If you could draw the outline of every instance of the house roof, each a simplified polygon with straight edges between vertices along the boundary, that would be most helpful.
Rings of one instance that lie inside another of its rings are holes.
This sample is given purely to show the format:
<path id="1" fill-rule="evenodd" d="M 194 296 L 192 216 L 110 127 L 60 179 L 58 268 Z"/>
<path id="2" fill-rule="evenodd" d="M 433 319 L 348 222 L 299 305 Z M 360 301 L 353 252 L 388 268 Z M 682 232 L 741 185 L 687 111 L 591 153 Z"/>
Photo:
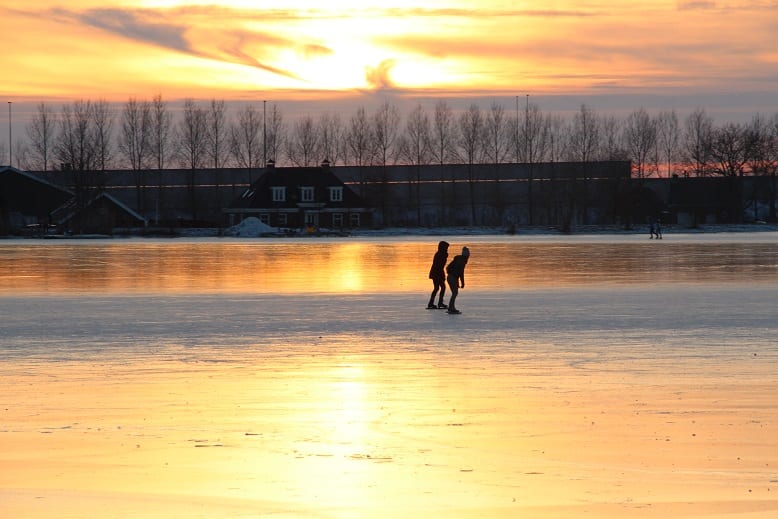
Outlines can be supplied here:
<path id="1" fill-rule="evenodd" d="M 97 202 L 101 199 L 105 199 L 124 212 L 145 225 L 148 221 L 144 217 L 113 196 L 106 192 L 102 191 L 87 201 L 86 205 L 83 209 L 87 208 Z M 72 198 L 52 212 L 52 218 L 56 223 L 61 224 L 71 219 L 79 210 L 76 204 L 76 199 Z"/>
<path id="2" fill-rule="evenodd" d="M 27 214 L 36 214 L 43 217 L 74 196 L 73 193 L 66 189 L 25 171 L 9 166 L 1 166 L 0 171 L 0 205 L 12 210 Z"/>
<path id="3" fill-rule="evenodd" d="M 348 187 L 332 172 L 328 166 L 312 167 L 268 168 L 264 174 L 231 203 L 228 209 L 274 209 L 319 206 L 349 208 L 364 208 L 365 204 L 361 197 Z M 313 200 L 304 202 L 301 199 L 300 187 L 314 187 Z M 286 191 L 284 201 L 273 201 L 273 187 L 285 187 Z M 343 191 L 342 200 L 332 201 L 328 189 L 332 187 L 340 187 Z"/>

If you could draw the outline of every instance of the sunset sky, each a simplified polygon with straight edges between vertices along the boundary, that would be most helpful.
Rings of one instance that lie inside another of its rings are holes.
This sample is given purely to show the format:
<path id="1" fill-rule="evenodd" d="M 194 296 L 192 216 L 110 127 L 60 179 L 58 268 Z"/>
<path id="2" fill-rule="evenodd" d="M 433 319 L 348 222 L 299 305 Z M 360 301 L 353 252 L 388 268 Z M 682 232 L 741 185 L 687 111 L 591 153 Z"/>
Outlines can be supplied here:
<path id="1" fill-rule="evenodd" d="M 464 101 L 471 97 L 508 99 L 529 94 L 552 110 L 556 101 L 566 100 L 571 107 L 586 103 L 597 109 L 680 108 L 697 104 L 725 117 L 740 118 L 778 112 L 778 0 L 686 1 L 664 0 L 579 0 L 510 1 L 500 0 L 345 0 L 329 2 L 318 0 L 188 0 L 4 0 L 0 8 L 2 91 L 9 102 L 24 103 L 85 98 L 124 101 L 130 97 L 149 98 L 158 93 L 170 101 L 183 98 L 322 103 L 328 100 L 380 95 L 416 99 L 447 98 Z"/>

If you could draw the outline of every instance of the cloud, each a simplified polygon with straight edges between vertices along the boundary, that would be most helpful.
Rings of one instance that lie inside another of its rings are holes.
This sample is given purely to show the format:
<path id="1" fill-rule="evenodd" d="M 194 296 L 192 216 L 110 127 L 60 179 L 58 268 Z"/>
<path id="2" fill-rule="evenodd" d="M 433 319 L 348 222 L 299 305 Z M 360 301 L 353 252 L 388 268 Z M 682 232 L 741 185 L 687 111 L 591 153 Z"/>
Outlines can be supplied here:
<path id="1" fill-rule="evenodd" d="M 185 36 L 186 28 L 175 24 L 165 23 L 162 19 L 151 12 L 143 11 L 131 11 L 105 8 L 95 9 L 82 13 L 78 13 L 61 8 L 56 8 L 51 11 L 55 17 L 67 20 L 75 20 L 85 25 L 89 26 L 130 39 L 152 44 L 186 53 L 194 52 Z"/>
<path id="2" fill-rule="evenodd" d="M 285 47 L 297 45 L 296 42 L 263 33 L 220 29 L 212 30 L 195 45 L 187 35 L 197 25 L 172 20 L 188 19 L 183 13 L 205 15 L 205 11 L 161 11 L 142 9 L 99 8 L 78 12 L 56 7 L 49 12 L 55 19 L 70 23 L 74 22 L 134 41 L 204 58 L 231 62 L 249 66 L 287 77 L 297 79 L 296 75 L 284 69 L 262 62 L 244 50 L 248 43 L 274 47 Z M 232 28 L 229 24 L 213 24 L 209 26 Z M 223 10 L 214 14 L 224 14 Z"/>
<path id="3" fill-rule="evenodd" d="M 716 8 L 716 4 L 714 1 L 702 0 L 693 0 L 687 1 L 678 2 L 677 6 L 679 10 L 711 10 Z"/>
<path id="4" fill-rule="evenodd" d="M 400 18 L 404 17 L 421 18 L 462 18 L 468 20 L 487 18 L 571 18 L 589 17 L 598 15 L 597 11 L 592 11 L 577 9 L 511 9 L 507 10 L 487 9 L 458 9 L 454 8 L 432 9 L 421 8 L 411 9 L 388 8 L 390 9 L 376 9 L 371 14 L 377 17 L 395 17 Z"/>
<path id="5" fill-rule="evenodd" d="M 366 66 L 365 78 L 371 89 L 380 90 L 392 89 L 394 86 L 390 76 L 391 71 L 395 64 L 395 60 L 391 59 L 388 59 L 381 62 L 375 67 Z"/>

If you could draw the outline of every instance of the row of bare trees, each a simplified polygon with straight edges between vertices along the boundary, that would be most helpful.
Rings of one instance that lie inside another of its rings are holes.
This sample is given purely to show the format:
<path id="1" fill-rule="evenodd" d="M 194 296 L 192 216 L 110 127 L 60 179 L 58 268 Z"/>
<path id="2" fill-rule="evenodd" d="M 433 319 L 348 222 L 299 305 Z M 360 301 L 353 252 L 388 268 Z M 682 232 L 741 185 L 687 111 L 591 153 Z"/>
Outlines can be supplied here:
<path id="1" fill-rule="evenodd" d="M 19 143 L 13 151 L 19 165 L 28 170 L 49 170 L 61 165 L 78 172 L 129 169 L 139 172 L 176 167 L 189 169 L 239 167 L 250 170 L 263 167 L 270 159 L 281 165 L 310 166 L 327 160 L 334 165 L 415 165 L 456 163 L 465 164 L 519 162 L 530 163 L 563 161 L 632 160 L 634 177 L 775 174 L 778 163 L 778 114 L 768 117 L 757 115 L 747 124 L 727 123 L 718 127 L 704 109 L 696 109 L 681 122 L 673 109 L 652 115 L 641 107 L 623 119 L 599 114 L 587 104 L 569 118 L 542 111 L 538 105 L 528 103 L 510 110 L 495 102 L 486 111 L 475 104 L 456 112 L 445 100 L 438 101 L 431 112 L 419 105 L 403 117 L 396 106 L 386 101 L 371 114 L 362 106 L 347 118 L 329 111 L 316 117 L 307 114 L 287 123 L 277 104 L 243 105 L 230 114 L 224 101 L 213 100 L 205 104 L 186 99 L 181 107 L 173 108 L 159 96 L 147 100 L 131 98 L 119 109 L 105 101 L 76 101 L 55 112 L 51 106 L 41 102 L 27 129 L 27 141 Z"/>

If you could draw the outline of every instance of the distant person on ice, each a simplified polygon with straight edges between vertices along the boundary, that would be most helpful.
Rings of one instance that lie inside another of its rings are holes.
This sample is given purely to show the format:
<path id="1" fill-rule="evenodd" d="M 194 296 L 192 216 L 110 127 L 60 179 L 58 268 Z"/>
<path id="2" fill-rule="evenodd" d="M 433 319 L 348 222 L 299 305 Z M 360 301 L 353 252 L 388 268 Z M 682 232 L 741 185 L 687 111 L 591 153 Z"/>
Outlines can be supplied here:
<path id="1" fill-rule="evenodd" d="M 451 295 L 448 306 L 448 314 L 457 314 L 462 313 L 456 309 L 455 303 L 458 293 L 459 288 L 465 288 L 464 270 L 468 262 L 470 253 L 468 247 L 463 247 L 461 255 L 456 255 L 446 268 L 448 274 L 447 281 L 451 291 Z"/>
<path id="2" fill-rule="evenodd" d="M 445 292 L 446 277 L 445 270 L 448 254 L 449 243 L 445 241 L 440 241 L 438 245 L 438 249 L 433 258 L 431 269 L 430 267 L 429 277 L 433 282 L 433 290 L 430 296 L 429 302 L 427 306 L 428 309 L 434 309 L 439 308 L 444 309 L 449 307 L 443 303 Z M 439 295 L 437 307 L 434 302 L 439 290 Z"/>

